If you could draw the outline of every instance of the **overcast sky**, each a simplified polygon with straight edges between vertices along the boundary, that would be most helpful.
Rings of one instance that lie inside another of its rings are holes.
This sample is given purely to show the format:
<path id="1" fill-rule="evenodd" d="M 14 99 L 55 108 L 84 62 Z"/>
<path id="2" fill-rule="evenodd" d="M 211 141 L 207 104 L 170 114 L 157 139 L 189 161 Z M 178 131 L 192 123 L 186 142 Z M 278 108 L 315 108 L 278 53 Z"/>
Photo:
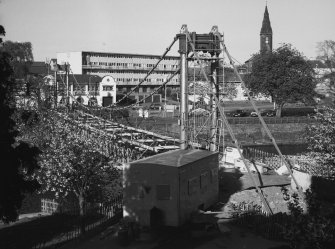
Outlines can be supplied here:
<path id="1" fill-rule="evenodd" d="M 266 1 L 262 0 L 0 0 L 0 24 L 4 26 L 6 30 L 5 40 L 20 41 L 28 41 L 32 43 L 35 61 L 44 61 L 46 57 L 55 58 L 56 52 L 79 51 L 92 51 L 149 54 L 161 55 L 170 44 L 175 36 L 180 30 L 182 24 L 187 24 L 189 31 L 194 31 L 198 33 L 208 33 L 213 25 L 218 25 L 219 31 L 224 33 L 226 45 L 233 57 L 242 62 L 246 60 L 254 53 L 259 51 L 259 37 Z M 328 39 L 335 40 L 335 0 L 268 0 L 267 2 L 273 33 L 273 47 L 277 48 L 282 43 L 290 43 L 309 58 L 316 56 L 316 43 Z M 178 48 L 176 43 L 171 55 L 177 55 Z"/>

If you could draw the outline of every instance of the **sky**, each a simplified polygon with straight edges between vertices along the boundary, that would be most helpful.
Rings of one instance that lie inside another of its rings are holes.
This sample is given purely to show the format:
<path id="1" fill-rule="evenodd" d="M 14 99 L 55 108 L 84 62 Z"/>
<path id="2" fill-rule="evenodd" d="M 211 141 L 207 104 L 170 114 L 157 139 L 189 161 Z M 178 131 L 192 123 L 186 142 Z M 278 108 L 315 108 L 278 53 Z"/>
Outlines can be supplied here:
<path id="1" fill-rule="evenodd" d="M 235 59 L 243 63 L 253 54 L 259 51 L 259 35 L 262 23 L 266 2 L 268 7 L 273 34 L 273 49 L 277 48 L 283 43 L 289 43 L 308 58 L 313 58 L 317 55 L 316 44 L 325 40 L 335 40 L 335 0 L 190 0 L 0 0 L 0 24 L 4 26 L 6 31 L 5 40 L 25 42 L 30 41 L 33 46 L 34 61 L 43 61 L 47 58 L 56 58 L 56 52 L 87 51 L 127 53 L 162 55 L 171 43 L 183 24 L 187 24 L 188 30 L 200 34 L 209 33 L 213 25 L 217 25 L 224 38 L 227 49 Z M 173 47 L 169 55 L 178 55 L 178 42 Z"/>

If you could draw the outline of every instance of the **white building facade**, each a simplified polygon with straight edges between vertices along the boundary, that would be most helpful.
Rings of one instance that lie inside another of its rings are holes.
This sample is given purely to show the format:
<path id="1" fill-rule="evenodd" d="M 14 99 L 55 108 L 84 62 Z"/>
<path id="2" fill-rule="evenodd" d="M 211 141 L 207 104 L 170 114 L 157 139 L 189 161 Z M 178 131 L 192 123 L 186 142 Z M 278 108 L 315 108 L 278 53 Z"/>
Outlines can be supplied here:
<path id="1" fill-rule="evenodd" d="M 127 93 L 140 83 L 161 57 L 156 55 L 133 54 L 111 53 L 95 52 L 81 51 L 79 52 L 67 52 L 57 53 L 57 63 L 62 64 L 69 63 L 71 72 L 75 74 L 96 75 L 103 77 L 107 75 L 113 77 L 116 84 L 116 89 L 118 93 Z M 171 56 L 166 56 L 152 73 L 133 93 L 132 97 L 138 100 L 144 98 L 154 91 L 155 91 L 179 68 L 179 57 Z M 172 89 L 176 89 L 179 88 L 179 74 L 176 74 L 166 86 Z"/>
<path id="2" fill-rule="evenodd" d="M 68 92 L 66 90 L 66 80 L 65 76 L 61 76 L 57 79 L 58 89 L 58 103 L 62 104 L 66 104 L 66 98 L 69 98 L 69 103 L 74 104 L 77 102 L 86 105 L 91 105 L 108 106 L 116 102 L 116 83 L 113 77 L 109 76 L 102 77 L 91 77 L 93 76 L 84 77 L 81 75 L 72 75 L 69 77 Z"/>

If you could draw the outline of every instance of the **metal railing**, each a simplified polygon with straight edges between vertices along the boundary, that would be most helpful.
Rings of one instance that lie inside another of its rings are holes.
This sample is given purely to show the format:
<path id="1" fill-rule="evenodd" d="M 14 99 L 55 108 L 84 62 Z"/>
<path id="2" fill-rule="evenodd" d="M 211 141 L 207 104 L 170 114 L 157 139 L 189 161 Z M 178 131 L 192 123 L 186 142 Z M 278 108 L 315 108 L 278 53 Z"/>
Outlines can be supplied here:
<path id="1" fill-rule="evenodd" d="M 107 204 L 101 204 L 97 203 L 89 206 L 85 209 L 85 216 L 80 217 L 78 208 L 74 208 L 66 211 L 49 215 L 45 215 L 10 226 L 4 227 L 0 230 L 0 248 L 32 248 L 36 249 L 47 248 L 58 248 L 70 241 L 80 238 L 83 234 L 84 231 L 92 234 L 96 234 L 102 229 L 117 223 L 122 217 L 122 196 L 119 196 Z M 47 212 L 53 212 L 56 207 L 60 212 L 60 205 L 54 200 L 44 200 L 42 203 L 42 207 Z"/>

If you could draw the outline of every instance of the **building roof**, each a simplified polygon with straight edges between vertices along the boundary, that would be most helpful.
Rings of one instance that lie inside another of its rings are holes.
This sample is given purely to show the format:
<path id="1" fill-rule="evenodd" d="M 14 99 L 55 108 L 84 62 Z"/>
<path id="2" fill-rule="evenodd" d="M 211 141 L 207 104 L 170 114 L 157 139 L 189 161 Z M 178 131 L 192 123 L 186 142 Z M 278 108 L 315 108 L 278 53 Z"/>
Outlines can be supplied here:
<path id="1" fill-rule="evenodd" d="M 50 65 L 45 63 L 46 62 L 35 61 L 37 62 L 32 62 L 32 63 L 29 68 L 29 72 L 30 74 L 39 75 L 47 75 L 49 71 L 50 73 Z"/>
<path id="2" fill-rule="evenodd" d="M 186 165 L 190 163 L 212 155 L 217 154 L 217 152 L 213 152 L 205 150 L 189 150 L 177 149 L 179 150 L 174 150 L 159 154 L 139 160 L 130 163 L 130 165 L 134 164 L 138 165 L 139 164 L 150 164 L 167 166 L 176 167 L 180 167 Z"/>
<path id="3" fill-rule="evenodd" d="M 79 84 L 83 84 L 92 83 L 92 84 L 96 83 L 100 83 L 102 80 L 102 78 L 100 76 L 96 75 L 75 74 L 70 74 L 69 77 L 69 82 L 75 83 L 78 82 Z M 65 83 L 65 75 L 63 74 L 57 74 L 57 81 L 62 81 L 62 79 Z"/>
<path id="4" fill-rule="evenodd" d="M 272 34 L 272 31 L 268 10 L 266 5 L 265 10 L 262 24 L 262 28 L 261 29 L 260 34 Z"/>

